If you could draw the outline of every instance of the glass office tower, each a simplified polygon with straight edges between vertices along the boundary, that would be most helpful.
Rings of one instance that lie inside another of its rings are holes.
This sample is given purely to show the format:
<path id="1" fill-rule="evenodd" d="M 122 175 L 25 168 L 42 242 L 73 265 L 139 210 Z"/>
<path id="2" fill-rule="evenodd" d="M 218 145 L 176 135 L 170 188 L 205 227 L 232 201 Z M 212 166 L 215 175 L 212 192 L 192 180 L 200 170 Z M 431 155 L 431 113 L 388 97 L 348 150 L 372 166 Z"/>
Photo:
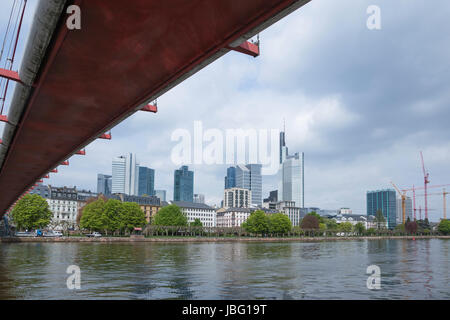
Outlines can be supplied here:
<path id="1" fill-rule="evenodd" d="M 182 201 L 193 202 L 193 192 L 194 172 L 188 170 L 188 166 L 183 166 L 174 172 L 174 201 Z"/>
<path id="2" fill-rule="evenodd" d="M 130 153 L 125 156 L 120 156 L 113 159 L 112 164 L 112 193 L 123 193 L 129 195 L 138 195 L 138 182 L 139 176 L 138 163 L 134 154 Z"/>
<path id="3" fill-rule="evenodd" d="M 99 174 L 97 176 L 97 193 L 99 194 L 110 195 L 112 190 L 112 177 L 111 175 Z"/>
<path id="4" fill-rule="evenodd" d="M 367 215 L 376 216 L 377 211 L 380 210 L 382 211 L 383 215 L 388 223 L 388 228 L 391 229 L 396 228 L 397 210 L 396 191 L 392 189 L 386 189 L 384 190 L 368 191 L 366 195 L 367 203 Z"/>
<path id="5" fill-rule="evenodd" d="M 236 168 L 234 167 L 229 167 L 227 170 L 227 175 L 225 178 L 225 189 L 236 187 Z"/>
<path id="6" fill-rule="evenodd" d="M 262 204 L 262 177 L 261 173 L 262 165 L 260 164 L 249 164 L 247 165 L 237 165 L 235 168 L 235 187 L 240 188 L 251 190 L 251 204 L 261 206 Z"/>
<path id="7" fill-rule="evenodd" d="M 138 194 L 139 196 L 146 195 L 150 196 L 154 195 L 154 182 L 155 172 L 153 169 L 146 167 L 139 167 L 139 175 L 138 190 Z"/>

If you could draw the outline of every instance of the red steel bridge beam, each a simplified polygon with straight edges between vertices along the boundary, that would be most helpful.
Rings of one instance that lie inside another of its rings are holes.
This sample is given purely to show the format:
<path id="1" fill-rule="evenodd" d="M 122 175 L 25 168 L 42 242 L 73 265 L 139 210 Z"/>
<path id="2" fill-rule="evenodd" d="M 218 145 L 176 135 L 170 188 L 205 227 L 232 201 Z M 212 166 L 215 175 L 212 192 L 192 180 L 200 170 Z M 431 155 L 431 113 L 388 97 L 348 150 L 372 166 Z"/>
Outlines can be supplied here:
<path id="1" fill-rule="evenodd" d="M 6 79 L 18 82 L 22 82 L 19 76 L 18 72 L 10 70 L 0 68 L 0 77 L 6 78 Z"/>
<path id="2" fill-rule="evenodd" d="M 243 43 L 236 47 L 227 46 L 228 49 L 232 50 L 249 55 L 255 57 L 259 56 L 260 52 L 259 47 L 258 45 L 250 42 L 248 41 L 243 42 Z"/>
<path id="3" fill-rule="evenodd" d="M 311 0 L 200 0 L 196 1 L 176 0 L 165 1 L 155 0 L 114 0 L 62 1 L 40 1 L 19 73 L 24 85 L 16 85 L 0 147 L 0 215 L 35 181 L 122 121 L 127 118 L 200 70 L 232 50 L 255 56 L 258 52 L 246 41 L 277 21 L 309 2 Z M 82 14 L 81 30 L 69 30 L 65 23 L 67 6 L 74 3 L 80 6 Z"/>

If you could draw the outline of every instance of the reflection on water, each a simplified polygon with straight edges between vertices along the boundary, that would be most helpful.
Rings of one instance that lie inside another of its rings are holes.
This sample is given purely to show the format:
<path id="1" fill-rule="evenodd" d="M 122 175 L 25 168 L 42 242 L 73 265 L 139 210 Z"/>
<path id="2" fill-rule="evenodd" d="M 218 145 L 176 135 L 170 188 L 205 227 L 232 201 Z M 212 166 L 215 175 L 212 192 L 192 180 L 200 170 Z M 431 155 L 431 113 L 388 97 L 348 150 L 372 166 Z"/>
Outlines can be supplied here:
<path id="1" fill-rule="evenodd" d="M 114 244 L 94 243 L 21 243 L 3 244 L 0 248 L 0 299 L 7 299 L 446 299 L 450 298 L 449 283 L 449 257 L 450 241 L 438 239 L 424 240 L 380 240 L 302 243 L 298 242 L 268 243 L 245 243 L 241 242 L 219 243 L 118 243 Z M 366 286 L 366 267 L 374 264 L 381 268 L 381 290 L 369 290 Z M 69 265 L 78 265 L 81 270 L 81 290 L 69 290 L 66 286 L 67 277 L 66 270 Z"/>

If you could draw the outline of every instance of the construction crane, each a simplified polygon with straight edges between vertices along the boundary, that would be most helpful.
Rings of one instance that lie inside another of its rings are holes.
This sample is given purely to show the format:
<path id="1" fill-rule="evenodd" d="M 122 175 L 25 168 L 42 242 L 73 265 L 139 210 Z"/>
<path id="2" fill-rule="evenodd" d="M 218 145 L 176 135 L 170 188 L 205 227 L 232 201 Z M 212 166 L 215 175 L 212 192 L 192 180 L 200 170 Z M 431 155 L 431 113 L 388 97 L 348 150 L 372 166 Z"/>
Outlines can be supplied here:
<path id="1" fill-rule="evenodd" d="M 404 225 L 406 221 L 406 201 L 407 195 L 406 197 L 406 192 L 404 189 L 403 192 L 391 181 L 391 183 L 399 194 L 400 194 L 402 202 L 402 221 Z"/>
<path id="2" fill-rule="evenodd" d="M 443 219 L 445 220 L 447 219 L 446 210 L 446 195 L 450 193 L 445 191 L 447 190 L 444 187 L 443 192 Z"/>
<path id="3" fill-rule="evenodd" d="M 412 191 L 413 193 L 413 206 L 414 218 L 416 218 L 416 214 L 418 210 L 416 206 L 416 195 L 415 191 L 418 190 L 422 190 L 425 188 L 423 187 L 415 187 L 413 184 L 413 187 L 408 189 L 402 189 L 403 192 Z M 450 184 L 443 184 L 441 185 L 437 185 L 427 186 L 427 189 L 438 188 L 450 186 Z M 423 195 L 417 195 L 420 196 L 425 196 Z"/>
<path id="4" fill-rule="evenodd" d="M 429 177 L 429 173 L 426 171 L 423 158 L 423 154 L 421 150 L 420 152 L 422 166 L 424 177 L 424 183 L 425 201 L 425 218 L 428 219 L 428 215 L 427 196 L 427 184 L 431 183 L 430 182 Z"/>
<path id="5" fill-rule="evenodd" d="M 445 188 L 443 188 L 443 191 L 439 193 L 430 193 L 426 196 L 435 195 L 443 196 L 443 219 L 445 220 L 447 219 L 446 210 L 446 197 L 450 192 L 447 192 Z M 416 195 L 419 196 L 425 196 L 425 194 L 420 194 L 422 195 Z"/>

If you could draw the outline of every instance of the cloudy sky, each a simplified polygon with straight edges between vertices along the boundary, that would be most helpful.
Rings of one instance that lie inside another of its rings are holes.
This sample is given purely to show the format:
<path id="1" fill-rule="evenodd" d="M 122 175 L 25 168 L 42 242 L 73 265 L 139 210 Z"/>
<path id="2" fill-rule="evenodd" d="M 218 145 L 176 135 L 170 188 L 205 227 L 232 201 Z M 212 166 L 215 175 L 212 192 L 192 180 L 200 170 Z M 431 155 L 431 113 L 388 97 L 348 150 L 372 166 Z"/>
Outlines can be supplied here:
<path id="1" fill-rule="evenodd" d="M 171 151 L 177 143 L 170 140 L 175 129 L 193 130 L 194 121 L 201 120 L 205 129 L 281 129 L 285 118 L 287 144 L 290 152 L 305 151 L 305 205 L 329 209 L 351 207 L 355 213 L 366 213 L 365 195 L 367 190 L 389 188 L 391 179 L 401 187 L 423 186 L 423 178 L 419 152 L 423 151 L 432 186 L 450 183 L 450 58 L 450 37 L 448 22 L 450 3 L 445 0 L 434 0 L 432 5 L 427 0 L 313 0 L 306 5 L 261 33 L 261 55 L 256 58 L 233 52 L 216 61 L 158 99 L 159 112 L 155 114 L 139 112 L 112 129 L 113 140 L 98 140 L 87 146 L 87 157 L 72 157 L 70 167 L 60 167 L 60 171 L 49 180 L 50 184 L 82 187 L 96 191 L 96 173 L 111 173 L 111 158 L 129 152 L 136 153 L 141 164 L 156 169 L 156 189 L 167 189 L 169 199 L 173 194 L 173 172 L 177 167 L 171 160 Z M 194 192 L 205 194 L 207 203 L 220 204 L 226 165 L 191 165 L 195 172 Z M 378 5 L 381 10 L 381 30 L 369 30 L 366 25 L 368 5 Z M 442 196 L 431 196 L 430 219 L 435 220 L 442 216 Z M 1 35 L 5 29 L 12 0 L 3 0 L 0 5 Z M 263 196 L 277 188 L 276 176 L 263 176 Z M 22 40 L 26 39 L 37 0 L 30 0 Z M 18 55 L 19 62 L 24 47 L 20 45 Z M 418 197 L 417 204 L 423 206 L 423 197 Z"/>

